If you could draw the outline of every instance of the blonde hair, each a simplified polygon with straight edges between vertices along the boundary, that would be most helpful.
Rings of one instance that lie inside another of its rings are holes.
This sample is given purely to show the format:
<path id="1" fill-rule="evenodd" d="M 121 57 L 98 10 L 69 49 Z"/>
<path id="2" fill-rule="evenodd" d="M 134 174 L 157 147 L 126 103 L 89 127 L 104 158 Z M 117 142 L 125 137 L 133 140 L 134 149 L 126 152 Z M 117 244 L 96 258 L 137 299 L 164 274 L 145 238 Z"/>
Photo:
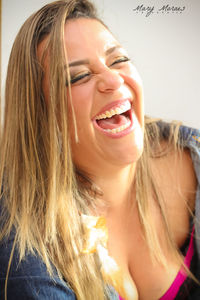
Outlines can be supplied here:
<path id="1" fill-rule="evenodd" d="M 79 17 L 98 19 L 93 5 L 88 0 L 70 0 L 68 1 L 58 1 L 48 4 L 35 13 L 25 22 L 15 40 L 10 57 L 7 74 L 5 97 L 4 127 L 1 139 L 1 146 L 0 183 L 3 188 L 2 192 L 1 203 L 4 226 L 0 234 L 0 239 L 9 234 L 14 227 L 16 233 L 14 247 L 19 247 L 20 259 L 24 257 L 26 250 L 39 255 L 47 266 L 47 270 L 52 274 L 51 262 L 55 266 L 60 276 L 65 279 L 76 295 L 77 299 L 82 300 L 104 299 L 108 297 L 98 266 L 99 262 L 95 254 L 80 255 L 83 244 L 83 230 L 80 218 L 80 212 L 87 213 L 89 201 L 95 203 L 95 195 L 100 193 L 89 180 L 73 165 L 71 153 L 69 131 L 70 126 L 67 114 L 67 107 L 66 84 L 66 77 L 69 81 L 68 73 L 63 69 L 63 63 L 66 59 L 63 38 L 65 20 Z M 135 181 L 137 190 L 137 203 L 147 242 L 152 252 L 163 260 L 162 250 L 160 248 L 158 238 L 149 217 L 148 204 L 148 195 L 149 189 L 154 190 L 166 228 L 168 227 L 163 208 L 148 166 L 148 159 L 153 153 L 149 143 L 154 140 L 153 145 L 159 144 L 160 136 L 159 129 L 155 122 L 148 119 L 146 126 L 144 152 L 137 165 L 137 172 Z M 38 44 L 48 35 L 48 43 L 46 47 L 51 62 L 49 79 L 50 89 L 48 104 L 45 102 L 42 90 L 43 68 L 43 59 L 40 63 L 37 54 Z M 168 239 L 172 249 L 176 249 L 170 234 L 166 229 Z M 173 130 L 170 137 L 175 135 Z"/>

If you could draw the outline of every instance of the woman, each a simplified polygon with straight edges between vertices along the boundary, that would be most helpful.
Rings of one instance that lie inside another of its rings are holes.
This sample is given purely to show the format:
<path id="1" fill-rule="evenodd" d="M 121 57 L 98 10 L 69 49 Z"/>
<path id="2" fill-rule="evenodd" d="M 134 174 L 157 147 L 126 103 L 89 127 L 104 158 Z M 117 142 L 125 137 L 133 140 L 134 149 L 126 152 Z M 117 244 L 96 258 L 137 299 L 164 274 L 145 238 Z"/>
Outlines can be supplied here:
<path id="1" fill-rule="evenodd" d="M 198 241 L 194 236 L 198 234 L 199 168 L 199 131 L 155 121 L 144 117 L 141 79 L 126 52 L 104 24 L 98 19 L 93 5 L 88 0 L 68 0 L 50 3 L 31 16 L 22 27 L 13 45 L 8 68 L 5 98 L 6 102 L 4 128 L 1 143 L 1 228 L 0 261 L 1 299 L 120 299 L 175 299 L 198 299 L 199 289 L 197 281 L 199 273 L 197 266 L 199 252 Z M 194 223 L 194 212 L 197 219 Z"/>

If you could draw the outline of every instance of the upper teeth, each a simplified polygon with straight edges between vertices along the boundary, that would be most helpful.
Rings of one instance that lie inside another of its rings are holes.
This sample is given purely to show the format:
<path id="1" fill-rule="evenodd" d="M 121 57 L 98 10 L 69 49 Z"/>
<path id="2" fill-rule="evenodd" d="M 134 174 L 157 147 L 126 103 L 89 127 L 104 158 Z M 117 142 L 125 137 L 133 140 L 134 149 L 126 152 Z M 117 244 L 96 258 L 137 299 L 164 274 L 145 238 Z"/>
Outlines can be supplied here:
<path id="1" fill-rule="evenodd" d="M 123 103 L 123 104 L 119 106 L 114 109 L 109 109 L 111 110 L 107 111 L 104 113 L 97 116 L 96 119 L 97 120 L 108 118 L 110 118 L 114 115 L 123 113 L 129 110 L 130 110 L 131 106 L 130 102 L 127 99 L 127 101 Z"/>

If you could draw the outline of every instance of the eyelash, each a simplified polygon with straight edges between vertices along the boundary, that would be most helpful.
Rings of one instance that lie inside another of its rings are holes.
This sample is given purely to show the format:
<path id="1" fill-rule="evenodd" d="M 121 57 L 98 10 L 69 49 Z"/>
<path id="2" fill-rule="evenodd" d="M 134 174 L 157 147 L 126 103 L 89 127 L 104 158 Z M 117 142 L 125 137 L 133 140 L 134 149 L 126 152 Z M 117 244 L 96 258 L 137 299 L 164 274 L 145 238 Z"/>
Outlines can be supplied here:
<path id="1" fill-rule="evenodd" d="M 73 84 L 82 79 L 86 77 L 91 75 L 91 73 L 87 72 L 89 73 L 85 73 L 81 75 L 75 77 L 71 79 L 70 83 Z M 130 60 L 128 57 L 122 57 L 113 62 L 110 66 L 112 66 L 119 63 L 131 61 Z M 68 85 L 68 83 L 65 84 Z"/>
<path id="2" fill-rule="evenodd" d="M 129 58 L 125 56 L 123 57 L 122 57 L 113 62 L 111 65 L 112 66 L 117 63 L 125 62 L 130 61 L 130 58 Z"/>
<path id="3" fill-rule="evenodd" d="M 71 79 L 70 83 L 72 84 L 92 74 L 90 73 L 84 73 L 84 74 L 77 76 L 76 77 Z"/>

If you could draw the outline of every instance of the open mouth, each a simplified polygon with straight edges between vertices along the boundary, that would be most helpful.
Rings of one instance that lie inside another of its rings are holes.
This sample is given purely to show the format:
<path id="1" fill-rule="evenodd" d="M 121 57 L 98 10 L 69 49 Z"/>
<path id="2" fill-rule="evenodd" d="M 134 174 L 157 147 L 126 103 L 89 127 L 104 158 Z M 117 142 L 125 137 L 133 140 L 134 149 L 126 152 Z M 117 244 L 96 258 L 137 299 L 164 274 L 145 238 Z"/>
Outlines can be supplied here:
<path id="1" fill-rule="evenodd" d="M 129 100 L 127 100 L 123 102 L 123 103 L 113 107 L 109 110 L 107 110 L 103 113 L 96 116 L 95 119 L 96 123 L 99 128 L 105 132 L 115 134 L 123 131 L 130 127 L 132 122 L 131 113 L 131 104 Z"/>

